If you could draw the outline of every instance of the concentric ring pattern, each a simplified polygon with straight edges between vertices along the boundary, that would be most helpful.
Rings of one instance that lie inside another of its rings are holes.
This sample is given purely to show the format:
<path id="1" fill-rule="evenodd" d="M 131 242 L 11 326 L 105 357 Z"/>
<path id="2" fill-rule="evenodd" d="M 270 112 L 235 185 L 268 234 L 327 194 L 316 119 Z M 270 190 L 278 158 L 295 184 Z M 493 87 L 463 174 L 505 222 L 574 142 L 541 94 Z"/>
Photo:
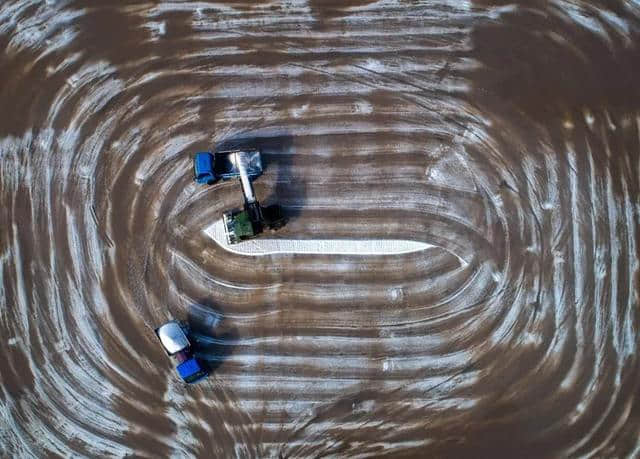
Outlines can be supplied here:
<path id="1" fill-rule="evenodd" d="M 339 1 L 118 2 L 4 0 L 0 6 L 0 281 L 0 450 L 2 456 L 281 457 L 351 456 L 560 457 L 619 457 L 640 455 L 639 297 L 640 127 L 640 4 L 636 1 L 462 2 Z M 424 251 L 384 255 L 281 253 L 255 257 L 225 251 L 204 232 L 225 210 L 241 204 L 238 184 L 227 182 L 203 188 L 191 182 L 191 156 L 195 151 L 250 143 L 261 148 L 266 168 L 254 185 L 265 203 L 283 204 L 290 221 L 275 237 L 299 239 L 399 239 L 431 244 Z M 182 386 L 152 329 L 172 317 L 190 323 L 200 355 L 212 367 L 211 377 L 196 386 Z"/>

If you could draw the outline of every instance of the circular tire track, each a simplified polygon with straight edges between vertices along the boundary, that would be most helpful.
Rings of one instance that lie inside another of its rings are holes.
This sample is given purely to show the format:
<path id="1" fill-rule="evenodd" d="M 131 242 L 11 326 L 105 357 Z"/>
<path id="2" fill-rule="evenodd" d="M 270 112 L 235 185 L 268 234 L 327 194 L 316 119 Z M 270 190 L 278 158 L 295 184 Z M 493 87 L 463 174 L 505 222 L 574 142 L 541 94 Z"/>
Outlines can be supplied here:
<path id="1" fill-rule="evenodd" d="M 0 9 L 1 68 L 6 76 L 0 91 L 3 106 L 15 108 L 0 121 L 1 255 L 2 302 L 1 441 L 5 455 L 286 456 L 413 454 L 447 455 L 632 456 L 638 453 L 638 227 L 640 98 L 632 76 L 638 73 L 638 7 L 632 2 L 609 2 L 606 7 L 582 2 L 557 2 L 552 5 L 404 5 L 386 1 L 322 6 L 319 2 L 174 4 L 85 7 L 76 2 L 6 1 Z M 292 218 L 278 238 L 388 238 L 424 241 L 437 247 L 418 253 L 383 256 L 281 254 L 262 257 L 236 256 L 218 246 L 202 231 L 239 200 L 238 187 L 230 182 L 203 189 L 191 183 L 190 160 L 192 152 L 248 139 L 261 147 L 268 168 L 256 184 L 259 195 L 284 205 Z M 171 317 L 188 319 L 198 338 L 201 353 L 216 369 L 206 382 L 187 389 L 179 384 L 151 329 Z"/>

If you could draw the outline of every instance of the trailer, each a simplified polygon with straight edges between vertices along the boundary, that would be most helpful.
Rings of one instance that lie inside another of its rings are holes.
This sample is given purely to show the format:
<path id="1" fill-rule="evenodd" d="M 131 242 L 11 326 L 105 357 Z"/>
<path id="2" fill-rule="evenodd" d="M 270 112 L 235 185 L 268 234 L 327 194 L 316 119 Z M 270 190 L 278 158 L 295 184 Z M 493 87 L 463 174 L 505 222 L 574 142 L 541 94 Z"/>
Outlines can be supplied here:
<path id="1" fill-rule="evenodd" d="M 194 180 L 198 183 L 211 185 L 215 183 L 220 179 L 227 180 L 241 176 L 236 159 L 237 153 L 241 153 L 242 162 L 248 177 L 253 180 L 262 174 L 263 169 L 262 165 L 260 152 L 256 150 L 234 151 L 221 151 L 214 154 L 208 151 L 199 152 L 195 154 L 193 163 L 194 173 Z"/>

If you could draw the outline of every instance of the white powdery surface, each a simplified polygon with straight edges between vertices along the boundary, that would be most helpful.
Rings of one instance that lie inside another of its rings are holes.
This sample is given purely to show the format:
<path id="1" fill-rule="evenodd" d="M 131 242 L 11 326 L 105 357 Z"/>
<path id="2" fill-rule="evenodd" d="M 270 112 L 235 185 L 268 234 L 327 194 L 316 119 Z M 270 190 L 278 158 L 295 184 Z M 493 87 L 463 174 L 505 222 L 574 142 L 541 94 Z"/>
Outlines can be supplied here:
<path id="1" fill-rule="evenodd" d="M 203 231 L 223 248 L 237 254 L 258 256 L 281 253 L 341 254 L 346 255 L 390 255 L 407 253 L 419 251 L 434 247 L 433 245 L 421 242 L 405 240 L 387 240 L 383 239 L 365 240 L 340 240 L 312 239 L 308 240 L 286 239 L 271 239 L 266 236 L 230 245 L 226 239 L 223 220 L 218 220 Z"/>

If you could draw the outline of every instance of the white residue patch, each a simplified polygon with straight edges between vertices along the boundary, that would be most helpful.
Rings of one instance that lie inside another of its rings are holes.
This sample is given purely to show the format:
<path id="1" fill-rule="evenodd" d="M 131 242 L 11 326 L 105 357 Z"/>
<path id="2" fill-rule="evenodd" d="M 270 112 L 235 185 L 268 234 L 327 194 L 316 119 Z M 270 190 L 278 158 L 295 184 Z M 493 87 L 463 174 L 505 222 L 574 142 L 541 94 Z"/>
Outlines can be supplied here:
<path id="1" fill-rule="evenodd" d="M 11 55 L 25 48 L 38 49 L 44 49 L 46 54 L 53 50 L 63 48 L 78 34 L 71 25 L 76 18 L 82 14 L 84 10 L 57 9 L 48 4 L 31 0 L 27 1 L 10 3 L 3 2 L 3 7 L 0 13 L 0 32 L 11 37 L 5 49 L 7 54 Z M 30 14 L 24 14 L 31 9 Z"/>
<path id="2" fill-rule="evenodd" d="M 382 239 L 370 240 L 333 240 L 313 239 L 309 240 L 283 239 L 258 238 L 231 245 L 226 240 L 224 224 L 221 219 L 205 229 L 205 233 L 226 250 L 237 254 L 258 256 L 281 253 L 335 254 L 352 255 L 389 255 L 416 252 L 430 248 L 435 246 L 423 242 L 404 240 L 386 240 Z"/>
<path id="3" fill-rule="evenodd" d="M 362 65 L 362 67 L 375 72 L 382 72 L 385 68 L 385 64 L 380 61 L 372 58 L 368 58 Z"/>
<path id="4" fill-rule="evenodd" d="M 400 301 L 403 299 L 404 295 L 402 288 L 394 288 L 389 291 L 389 296 L 392 301 Z"/>
<path id="5" fill-rule="evenodd" d="M 157 38 L 165 35 L 166 33 L 166 22 L 164 21 L 154 22 L 156 21 L 150 21 L 145 25 L 150 31 L 153 38 Z"/>
<path id="6" fill-rule="evenodd" d="M 438 157 L 437 161 L 429 163 L 425 171 L 425 176 L 429 182 L 447 188 L 470 192 L 477 192 L 474 180 L 474 176 L 470 168 L 465 155 L 461 152 L 450 150 L 450 146 L 442 146 L 434 152 Z"/>
<path id="7" fill-rule="evenodd" d="M 590 128 L 593 126 L 595 119 L 594 115 L 589 111 L 588 110 L 584 110 L 584 113 L 585 121 L 589 127 Z"/>
<path id="8" fill-rule="evenodd" d="M 304 104 L 304 105 L 294 108 L 291 109 L 291 116 L 295 118 L 298 118 L 302 116 L 309 108 L 309 104 Z"/>
<path id="9" fill-rule="evenodd" d="M 355 103 L 355 112 L 361 114 L 369 114 L 373 113 L 373 106 L 368 102 L 364 100 L 361 100 Z"/>

